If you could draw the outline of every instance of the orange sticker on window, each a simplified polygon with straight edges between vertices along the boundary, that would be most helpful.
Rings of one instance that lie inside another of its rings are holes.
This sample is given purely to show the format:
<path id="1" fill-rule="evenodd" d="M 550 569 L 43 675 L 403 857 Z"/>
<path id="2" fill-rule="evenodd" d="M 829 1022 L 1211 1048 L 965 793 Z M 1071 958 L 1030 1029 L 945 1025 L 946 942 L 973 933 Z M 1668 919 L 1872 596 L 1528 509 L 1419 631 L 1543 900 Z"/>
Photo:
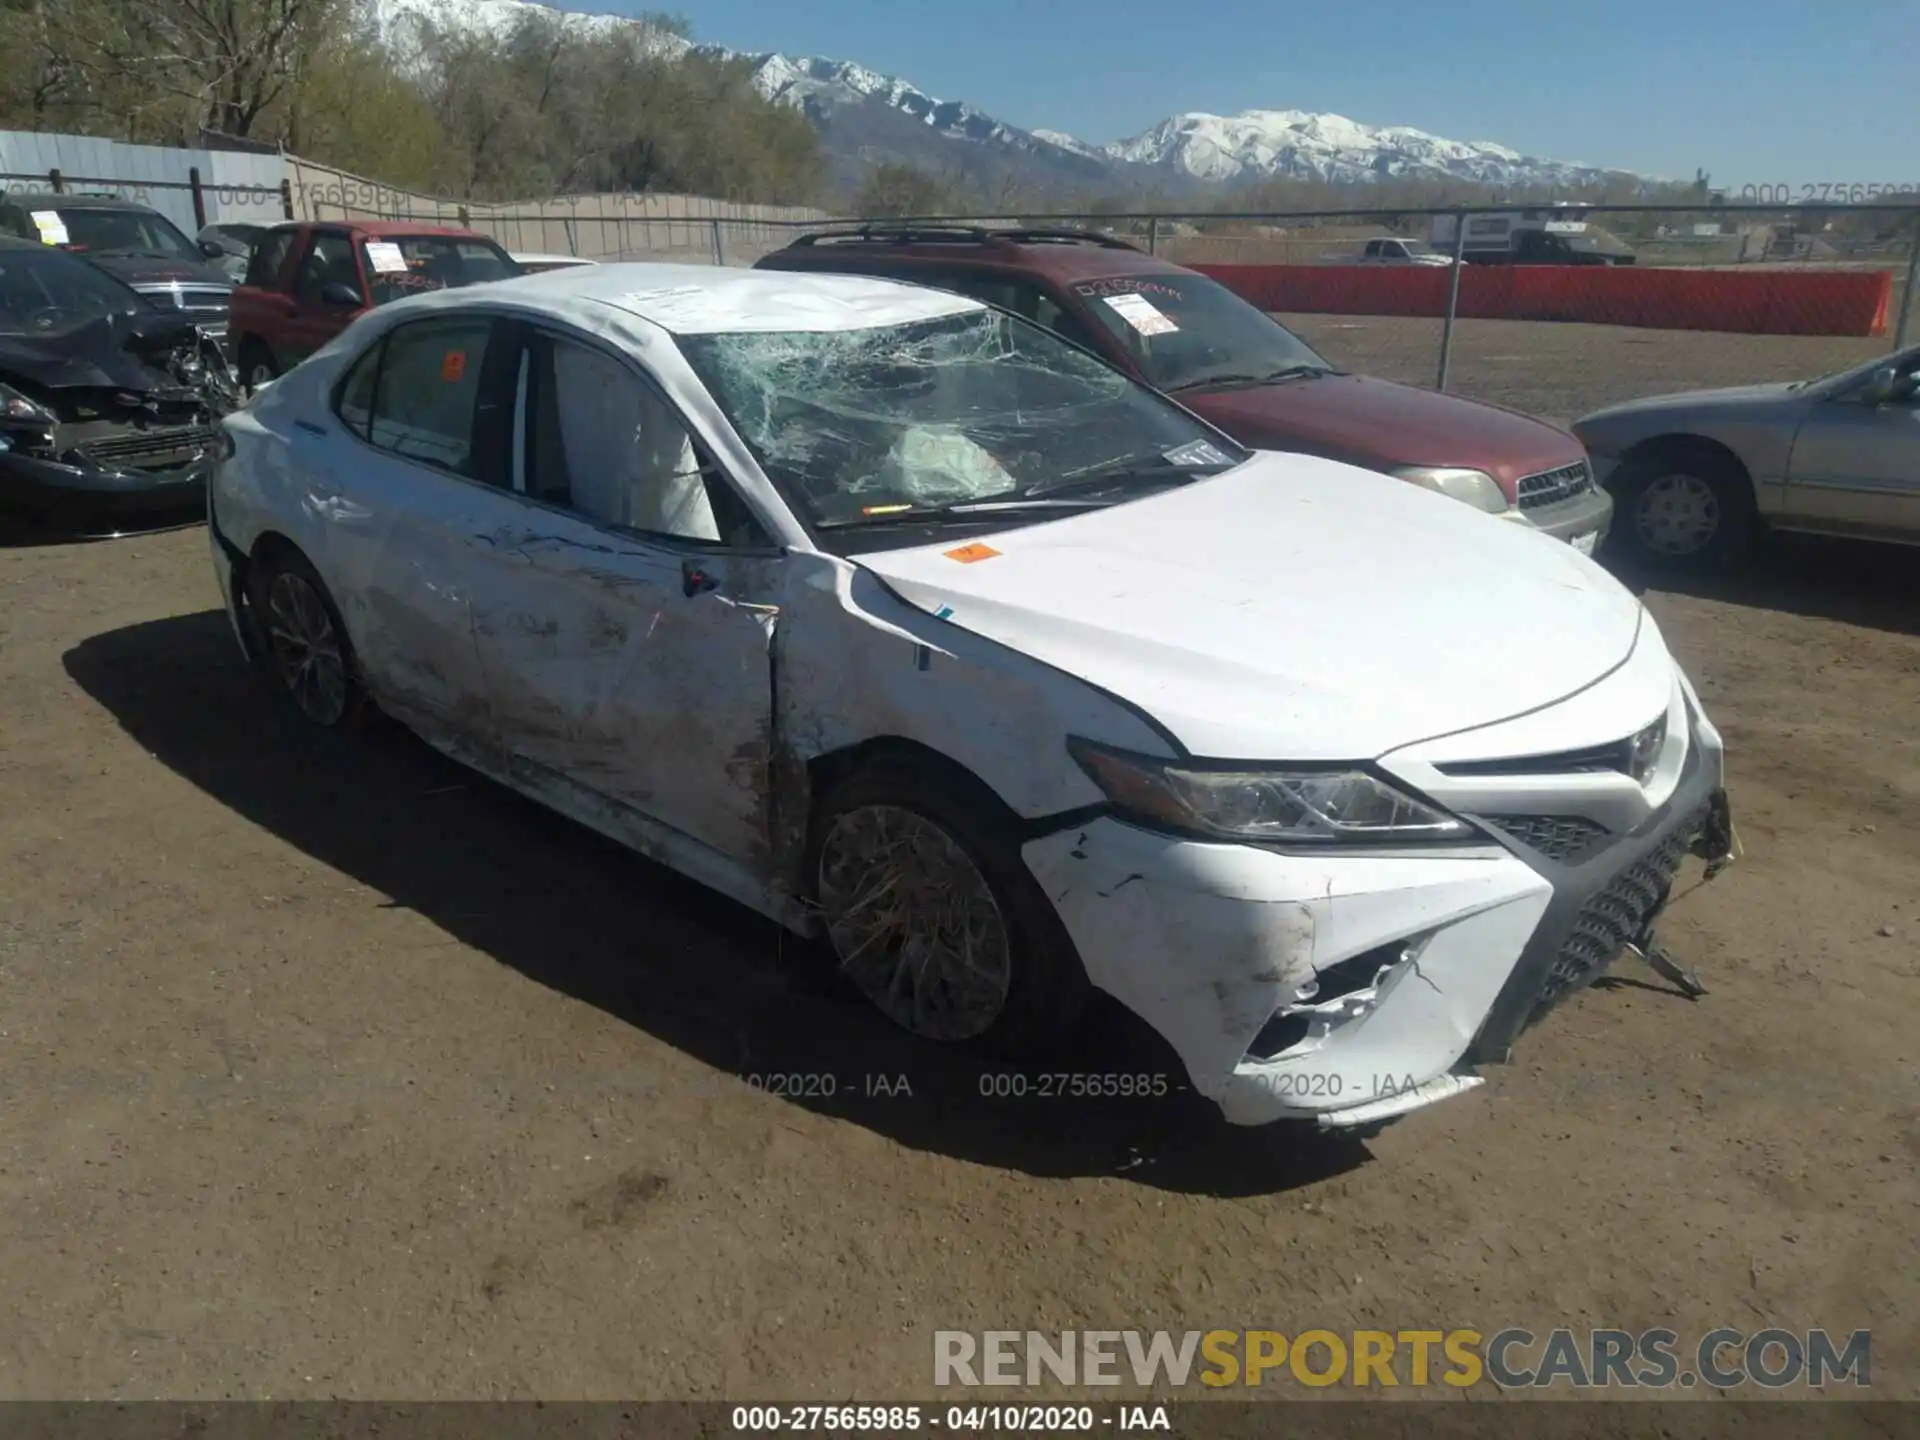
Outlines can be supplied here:
<path id="1" fill-rule="evenodd" d="M 463 377 L 466 359 L 464 351 L 447 351 L 444 355 L 440 373 L 442 380 L 449 383 L 457 382 Z"/>
<path id="2" fill-rule="evenodd" d="M 944 552 L 946 557 L 962 563 L 972 563 L 999 556 L 1002 552 L 986 544 L 977 542 Z"/>

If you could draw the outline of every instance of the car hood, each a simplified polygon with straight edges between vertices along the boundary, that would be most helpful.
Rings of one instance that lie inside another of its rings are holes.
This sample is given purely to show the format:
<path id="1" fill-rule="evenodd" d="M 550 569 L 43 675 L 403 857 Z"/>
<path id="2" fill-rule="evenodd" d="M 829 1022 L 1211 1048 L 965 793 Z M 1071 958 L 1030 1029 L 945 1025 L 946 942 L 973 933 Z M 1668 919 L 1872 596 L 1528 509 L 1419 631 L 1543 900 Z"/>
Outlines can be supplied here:
<path id="1" fill-rule="evenodd" d="M 225 271 L 212 264 L 151 256 L 99 255 L 76 252 L 103 270 L 136 287 L 177 282 L 232 288 L 232 279 Z"/>
<path id="2" fill-rule="evenodd" d="M 193 334 L 195 324 L 186 316 L 157 311 L 151 315 L 106 317 L 45 335 L 0 335 L 0 380 L 17 379 L 41 389 L 122 389 L 144 392 L 178 387 L 165 367 L 169 351 Z"/>
<path id="3" fill-rule="evenodd" d="M 1516 411 L 1363 375 L 1346 374 L 1213 391 L 1183 391 L 1175 398 L 1246 445 L 1279 450 L 1301 450 L 1373 469 L 1404 465 L 1472 467 L 1489 472 L 1512 501 L 1520 477 L 1580 462 L 1584 453 L 1578 440 L 1564 430 Z"/>
<path id="4" fill-rule="evenodd" d="M 1582 427 L 1597 422 L 1646 414 L 1710 409 L 1717 410 L 1762 406 L 1785 400 L 1799 398 L 1806 392 L 1791 388 L 1797 381 L 1684 391 L 1639 399 L 1600 409 L 1582 418 L 1576 425 Z"/>
<path id="5" fill-rule="evenodd" d="M 1643 607 L 1619 582 L 1570 547 L 1423 489 L 1316 457 L 1262 454 L 1223 475 L 1128 503 L 983 537 L 852 556 L 911 604 L 1099 686 L 1151 715 L 1192 753 L 1219 759 L 1369 760 L 1405 744 L 1501 721 L 1572 696 L 1626 661 L 1638 637 Z"/>

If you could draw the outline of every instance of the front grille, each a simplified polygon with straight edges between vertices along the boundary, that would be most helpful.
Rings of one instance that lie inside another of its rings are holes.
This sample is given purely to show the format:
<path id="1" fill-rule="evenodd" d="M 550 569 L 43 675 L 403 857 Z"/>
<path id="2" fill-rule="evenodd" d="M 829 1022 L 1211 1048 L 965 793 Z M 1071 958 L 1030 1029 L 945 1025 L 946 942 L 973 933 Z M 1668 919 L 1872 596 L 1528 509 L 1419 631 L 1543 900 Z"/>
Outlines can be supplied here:
<path id="1" fill-rule="evenodd" d="M 1537 509 L 1565 501 L 1587 492 L 1593 487 L 1590 463 L 1584 459 L 1575 464 L 1522 477 L 1517 485 L 1518 506 L 1524 510 Z"/>
<path id="2" fill-rule="evenodd" d="M 1585 986 L 1610 966 L 1628 944 L 1639 939 L 1650 916 L 1663 904 L 1681 863 L 1708 816 L 1708 807 L 1703 806 L 1637 861 L 1623 869 L 1578 912 L 1556 954 L 1540 992 L 1535 1011 L 1535 1019 L 1567 995 Z"/>
<path id="3" fill-rule="evenodd" d="M 1562 864 L 1570 864 L 1589 853 L 1605 840 L 1610 833 L 1601 825 L 1585 817 L 1558 815 L 1510 816 L 1489 816 L 1490 821 L 1519 842 L 1549 859 Z"/>
<path id="4" fill-rule="evenodd" d="M 232 291 L 218 286 L 194 284 L 169 283 L 134 287 L 156 302 L 169 308 L 175 308 L 191 316 L 198 325 L 217 337 L 223 337 L 227 330 Z"/>
<path id="5" fill-rule="evenodd" d="M 79 454 L 94 463 L 110 468 L 158 469 L 185 464 L 196 458 L 212 445 L 217 433 L 213 426 L 178 426 L 135 431 L 95 440 L 76 447 Z"/>

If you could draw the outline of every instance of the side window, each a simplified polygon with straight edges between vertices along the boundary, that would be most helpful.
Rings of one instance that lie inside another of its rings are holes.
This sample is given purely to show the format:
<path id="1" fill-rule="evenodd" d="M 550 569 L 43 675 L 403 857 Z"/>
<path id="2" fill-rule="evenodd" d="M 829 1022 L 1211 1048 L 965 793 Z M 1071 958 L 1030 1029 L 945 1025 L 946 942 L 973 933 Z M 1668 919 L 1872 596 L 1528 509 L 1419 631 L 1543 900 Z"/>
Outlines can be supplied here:
<path id="1" fill-rule="evenodd" d="M 322 233 L 315 236 L 311 247 L 301 261 L 295 276 L 293 289 L 295 296 L 303 302 L 319 303 L 324 287 L 331 283 L 342 283 L 357 293 L 361 290 L 358 270 L 351 242 L 344 234 Z"/>
<path id="2" fill-rule="evenodd" d="M 1366 258 L 1379 258 L 1383 252 L 1382 242 L 1376 240 L 1367 242 L 1363 253 Z"/>
<path id="3" fill-rule="evenodd" d="M 0 233 L 6 233 L 22 239 L 37 239 L 38 237 L 24 211 L 10 207 L 0 210 Z"/>
<path id="4" fill-rule="evenodd" d="M 263 236 L 253 249 L 243 283 L 249 286 L 270 288 L 277 283 L 290 247 L 296 237 L 296 231 L 279 231 Z"/>
<path id="5" fill-rule="evenodd" d="M 769 543 L 747 506 L 664 399 L 623 363 L 594 347 L 544 334 L 535 334 L 526 350 L 524 490 L 535 499 L 564 507 L 596 522 L 692 541 L 747 547 Z"/>
<path id="6" fill-rule="evenodd" d="M 336 410 L 343 423 L 362 439 L 369 439 L 375 389 L 385 346 L 384 338 L 365 352 L 351 367 L 338 388 Z"/>
<path id="7" fill-rule="evenodd" d="M 490 319 L 479 317 L 413 322 L 391 332 L 385 340 L 372 383 L 372 401 L 365 434 L 370 443 L 393 453 L 471 478 L 480 478 L 473 441 L 481 373 L 494 328 Z M 362 358 L 341 394 L 342 417 L 352 423 L 346 412 L 349 397 L 372 356 Z"/>
<path id="8" fill-rule="evenodd" d="M 956 292 L 1021 314 L 1035 320 L 1034 303 L 1038 293 L 1034 288 L 992 273 L 960 270 L 940 270 L 917 274 L 905 274 L 896 278 L 910 279 Z"/>
<path id="9" fill-rule="evenodd" d="M 1043 293 L 1038 296 L 1037 310 L 1034 318 L 1041 324 L 1066 339 L 1098 354 L 1102 353 L 1099 345 L 1073 312 L 1060 306 L 1049 296 Z"/>
<path id="10" fill-rule="evenodd" d="M 1083 347 L 1100 354 L 1099 347 L 1074 314 L 1060 305 L 1036 283 L 1018 278 L 980 272 L 944 271 L 927 277 L 926 283 L 935 284 L 1011 311 Z"/>

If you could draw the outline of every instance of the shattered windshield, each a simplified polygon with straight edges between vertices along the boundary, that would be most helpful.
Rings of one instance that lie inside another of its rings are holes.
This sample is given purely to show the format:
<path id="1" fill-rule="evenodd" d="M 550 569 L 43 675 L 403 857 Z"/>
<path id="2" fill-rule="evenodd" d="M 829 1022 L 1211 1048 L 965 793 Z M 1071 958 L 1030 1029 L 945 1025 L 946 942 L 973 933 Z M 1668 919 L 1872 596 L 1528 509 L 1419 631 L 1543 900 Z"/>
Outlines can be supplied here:
<path id="1" fill-rule="evenodd" d="M 1237 383 L 1255 383 L 1333 372 L 1334 367 L 1291 331 L 1214 280 L 1198 274 L 1171 270 L 1143 276 L 1114 277 L 1077 283 L 1074 288 L 1089 312 L 1127 349 L 1141 373 L 1154 387 L 1167 391 Z"/>
<path id="2" fill-rule="evenodd" d="M 682 352 L 775 483 L 821 527 L 868 523 L 893 515 L 985 502 L 1040 503 L 1039 496 L 1137 481 L 1176 483 L 1226 468 L 1247 458 L 1242 451 L 1163 398 L 1041 328 L 1002 312 L 982 308 L 929 320 L 850 330 L 739 332 L 679 337 Z"/>

